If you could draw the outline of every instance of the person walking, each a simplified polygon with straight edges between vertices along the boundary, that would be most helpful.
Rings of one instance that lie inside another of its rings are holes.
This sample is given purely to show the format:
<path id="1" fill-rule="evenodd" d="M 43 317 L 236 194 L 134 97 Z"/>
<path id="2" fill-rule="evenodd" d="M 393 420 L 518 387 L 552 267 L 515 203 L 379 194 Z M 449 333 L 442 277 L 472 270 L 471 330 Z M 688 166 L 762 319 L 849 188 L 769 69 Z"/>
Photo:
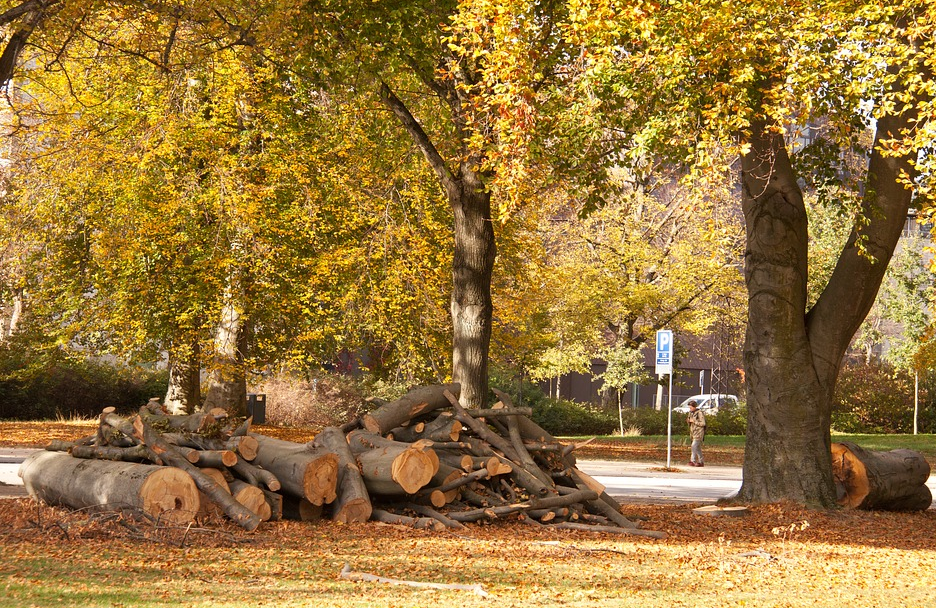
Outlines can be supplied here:
<path id="1" fill-rule="evenodd" d="M 706 425 L 705 416 L 703 412 L 699 410 L 695 401 L 688 402 L 689 412 L 687 418 L 690 434 L 691 442 L 691 454 L 689 466 L 700 467 L 704 467 L 704 461 L 702 453 L 702 444 L 704 440 Z"/>

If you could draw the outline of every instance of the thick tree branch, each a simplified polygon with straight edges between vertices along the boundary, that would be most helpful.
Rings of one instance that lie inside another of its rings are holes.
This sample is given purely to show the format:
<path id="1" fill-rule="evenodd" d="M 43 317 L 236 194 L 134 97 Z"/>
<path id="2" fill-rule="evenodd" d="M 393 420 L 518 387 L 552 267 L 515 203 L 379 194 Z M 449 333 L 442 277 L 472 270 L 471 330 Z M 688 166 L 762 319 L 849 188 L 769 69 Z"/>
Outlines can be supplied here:
<path id="1" fill-rule="evenodd" d="M 458 190 L 458 184 L 449 169 L 445 161 L 432 142 L 428 135 L 406 106 L 395 94 L 385 82 L 380 80 L 379 93 L 381 101 L 396 115 L 411 138 L 421 151 L 440 181 L 444 189 L 450 194 Z"/>
<path id="2" fill-rule="evenodd" d="M 912 151 L 900 156 L 885 156 L 881 150 L 883 142 L 901 139 L 915 124 L 916 112 L 912 110 L 900 115 L 887 115 L 878 120 L 874 146 L 869 163 L 861 214 L 870 222 L 859 231 L 853 230 L 822 295 L 807 316 L 807 328 L 817 370 L 833 374 L 849 343 L 873 305 L 888 265 L 902 232 L 912 198 L 912 193 L 903 180 L 912 179 L 916 172 L 912 164 L 917 152 Z M 916 95 L 911 107 L 916 108 L 923 100 L 921 95 Z M 864 253 L 859 247 L 859 237 L 864 239 Z"/>
<path id="3" fill-rule="evenodd" d="M 59 0 L 36 0 L 32 2 L 27 2 L 11 9 L 0 15 L 0 25 L 6 25 L 18 18 L 23 17 L 21 25 L 10 37 L 0 57 L 0 86 L 6 86 L 13 76 L 19 56 L 30 36 L 42 20 L 48 7 L 54 4 Z"/>

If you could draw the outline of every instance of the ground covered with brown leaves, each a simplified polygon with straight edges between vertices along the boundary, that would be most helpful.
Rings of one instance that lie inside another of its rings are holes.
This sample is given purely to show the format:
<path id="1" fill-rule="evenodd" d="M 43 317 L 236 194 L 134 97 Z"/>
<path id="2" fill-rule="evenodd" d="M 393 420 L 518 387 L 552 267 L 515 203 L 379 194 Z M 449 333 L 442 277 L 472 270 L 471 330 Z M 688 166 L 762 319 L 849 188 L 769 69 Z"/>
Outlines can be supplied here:
<path id="1" fill-rule="evenodd" d="M 517 521 L 471 525 L 462 532 L 432 532 L 375 523 L 340 525 L 329 522 L 266 522 L 251 534 L 223 520 L 178 527 L 166 526 L 132 513 L 73 511 L 41 505 L 29 499 L 0 499 L 0 587 L 0 608 L 30 606 L 239 608 L 243 606 L 310 607 L 392 606 L 407 607 L 543 606 L 647 608 L 703 606 L 936 608 L 932 579 L 936 568 L 936 511 L 908 514 L 847 511 L 816 512 L 792 505 L 753 506 L 746 517 L 716 517 L 694 514 L 694 505 L 624 505 L 625 514 L 648 529 L 667 532 L 666 540 L 573 531 L 547 530 Z M 52 438 L 74 439 L 93 432 L 93 423 L 61 423 L 51 428 L 47 423 L 3 423 L 0 446 L 41 447 Z M 258 432 L 302 443 L 312 438 L 309 430 L 260 427 Z M 387 583 L 346 580 L 338 574 L 344 569 L 386 578 Z M 412 584 L 479 586 L 480 591 L 432 589 Z M 649 453 L 624 456 L 635 460 L 659 458 L 655 447 L 629 446 Z M 584 457 L 601 457 L 601 444 L 591 445 Z"/>
<path id="2" fill-rule="evenodd" d="M 931 587 L 936 565 L 936 512 L 896 514 L 847 511 L 816 512 L 789 505 L 760 506 L 741 518 L 698 516 L 690 505 L 628 505 L 629 516 L 642 519 L 645 527 L 669 532 L 670 538 L 662 541 L 579 532 L 549 531 L 517 522 L 470 526 L 464 533 L 436 533 L 374 523 L 343 526 L 331 523 L 267 522 L 252 534 L 220 521 L 201 527 L 165 527 L 130 514 L 74 512 L 23 500 L 0 500 L 0 544 L 5 558 L 0 566 L 1 606 L 282 606 L 483 606 L 778 606 L 936 607 Z M 346 564 L 351 570 L 412 583 L 479 585 L 484 594 L 343 579 L 338 574 Z"/>

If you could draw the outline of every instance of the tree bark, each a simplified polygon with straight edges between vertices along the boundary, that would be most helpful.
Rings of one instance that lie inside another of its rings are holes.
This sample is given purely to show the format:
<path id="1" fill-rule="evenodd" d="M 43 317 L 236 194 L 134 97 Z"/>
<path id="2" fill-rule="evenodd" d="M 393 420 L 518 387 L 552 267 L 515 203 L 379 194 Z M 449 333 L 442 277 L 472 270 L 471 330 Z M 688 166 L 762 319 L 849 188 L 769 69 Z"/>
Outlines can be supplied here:
<path id="1" fill-rule="evenodd" d="M 930 466 L 920 453 L 905 449 L 877 452 L 864 449 L 852 443 L 832 443 L 832 456 L 834 477 L 839 494 L 839 504 L 850 508 L 902 511 L 920 511 L 928 509 L 932 505 L 933 499 L 930 489 L 925 485 L 930 475 Z"/>
<path id="2" fill-rule="evenodd" d="M 169 381 L 164 403 L 169 412 L 176 415 L 192 413 L 199 407 L 201 400 L 200 377 L 200 346 L 197 339 L 193 339 L 190 345 L 170 350 L 169 357 Z"/>
<path id="3" fill-rule="evenodd" d="M 191 522 L 199 510 L 200 503 L 198 490 L 191 476 L 178 468 L 102 460 L 80 459 L 61 452 L 38 451 L 28 457 L 21 466 L 19 472 L 29 495 L 51 504 L 62 505 L 77 509 L 95 507 L 107 509 L 135 508 L 159 520 L 176 524 Z"/>
<path id="4" fill-rule="evenodd" d="M 451 300 L 451 313 L 453 324 L 453 380 L 461 384 L 460 402 L 466 407 L 479 408 L 486 406 L 488 398 L 488 360 L 493 312 L 491 284 L 496 253 L 495 238 L 491 213 L 491 196 L 480 176 L 468 166 L 470 162 L 480 162 L 472 159 L 462 163 L 458 184 L 448 189 L 448 197 L 454 213 L 454 227 L 453 290 Z"/>
<path id="5" fill-rule="evenodd" d="M 336 491 L 339 459 L 335 454 L 326 452 L 315 452 L 309 449 L 305 445 L 271 438 L 259 435 L 250 435 L 258 441 L 259 447 L 253 464 L 273 473 L 280 482 L 284 492 L 304 498 L 316 506 L 331 502 L 336 498 Z"/>
<path id="6" fill-rule="evenodd" d="M 745 276 L 749 294 L 749 316 L 744 355 L 748 411 L 747 443 L 739 501 L 754 503 L 786 500 L 829 509 L 837 504 L 831 464 L 831 404 L 839 367 L 849 342 L 872 305 L 905 220 L 911 195 L 897 180 L 902 171 L 914 175 L 908 158 L 884 158 L 879 151 L 880 142 L 910 125 L 908 116 L 880 118 L 866 186 L 864 213 L 868 223 L 861 231 L 873 261 L 858 251 L 856 233 L 852 235 L 823 294 L 810 312 L 806 315 L 807 247 L 807 220 L 803 198 L 781 136 L 767 123 L 752 124 L 751 151 L 742 158 L 743 209 L 747 228 Z"/>
<path id="7" fill-rule="evenodd" d="M 207 412 L 214 408 L 221 408 L 237 416 L 246 415 L 246 379 L 244 365 L 246 350 L 246 321 L 238 302 L 233 301 L 229 295 L 229 301 L 225 303 L 219 323 L 216 329 L 214 352 L 208 390 L 202 409 Z"/>

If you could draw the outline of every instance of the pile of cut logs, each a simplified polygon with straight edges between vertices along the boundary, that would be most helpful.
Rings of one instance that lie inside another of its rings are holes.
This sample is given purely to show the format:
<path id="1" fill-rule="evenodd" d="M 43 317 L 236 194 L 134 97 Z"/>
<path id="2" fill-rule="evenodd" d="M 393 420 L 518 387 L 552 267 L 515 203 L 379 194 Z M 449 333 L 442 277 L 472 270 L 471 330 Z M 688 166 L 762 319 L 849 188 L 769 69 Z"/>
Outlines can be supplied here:
<path id="1" fill-rule="evenodd" d="M 250 432 L 250 420 L 231 419 L 222 410 L 185 416 L 168 415 L 154 399 L 129 420 L 108 409 L 102 413 L 97 434 L 76 442 L 55 443 L 27 458 L 19 472 L 30 495 L 45 502 L 76 508 L 134 508 L 162 521 L 183 523 L 221 513 L 245 529 L 254 531 L 264 520 L 329 518 L 341 522 L 383 521 L 431 529 L 460 528 L 466 523 L 512 517 L 534 525 L 665 538 L 665 533 L 642 529 L 620 513 L 620 505 L 595 481 L 576 467 L 572 444 L 563 445 L 529 418 L 530 408 L 514 407 L 504 393 L 492 409 L 465 409 L 458 403 L 458 384 L 418 387 L 394 402 L 377 402 L 375 410 L 341 427 L 326 427 L 308 445 L 285 441 Z"/>

